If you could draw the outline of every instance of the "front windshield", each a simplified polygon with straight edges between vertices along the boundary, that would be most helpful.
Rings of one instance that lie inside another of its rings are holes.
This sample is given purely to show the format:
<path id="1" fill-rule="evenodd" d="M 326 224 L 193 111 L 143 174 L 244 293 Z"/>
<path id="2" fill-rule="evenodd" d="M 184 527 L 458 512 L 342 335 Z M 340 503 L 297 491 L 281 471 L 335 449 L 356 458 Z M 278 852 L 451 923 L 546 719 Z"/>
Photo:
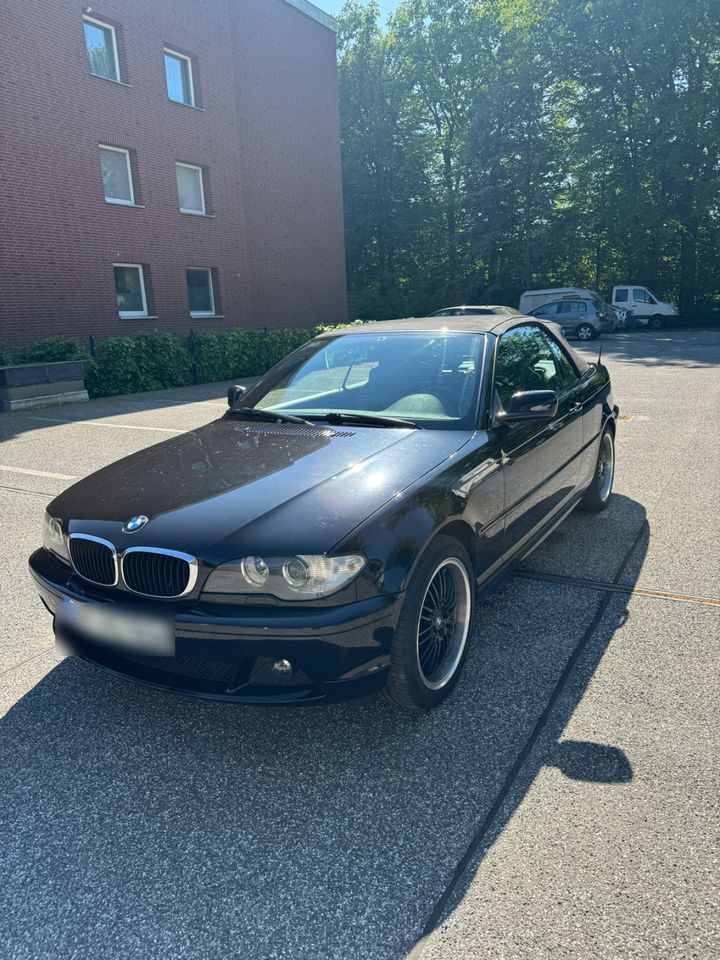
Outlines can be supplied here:
<path id="1" fill-rule="evenodd" d="M 473 426 L 484 341 L 484 335 L 453 332 L 411 333 L 390 332 L 386 334 L 348 334 L 332 338 L 319 338 L 301 348 L 267 376 L 247 397 L 257 409 L 320 420 L 327 414 L 364 415 L 408 419 L 420 426 L 439 429 Z"/>

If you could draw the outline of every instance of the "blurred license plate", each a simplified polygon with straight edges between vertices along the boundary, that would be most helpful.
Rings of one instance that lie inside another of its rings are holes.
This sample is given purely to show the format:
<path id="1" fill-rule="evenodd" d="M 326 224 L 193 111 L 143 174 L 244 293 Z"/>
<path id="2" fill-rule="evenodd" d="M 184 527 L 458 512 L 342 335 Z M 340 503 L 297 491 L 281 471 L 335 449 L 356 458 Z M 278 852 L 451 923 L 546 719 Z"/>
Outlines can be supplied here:
<path id="1" fill-rule="evenodd" d="M 64 597 L 57 606 L 56 617 L 58 630 L 62 634 L 68 629 L 85 639 L 114 649 L 138 652 L 148 655 L 174 656 L 175 650 L 174 628 L 170 619 L 116 608 L 111 604 L 78 603 Z"/>

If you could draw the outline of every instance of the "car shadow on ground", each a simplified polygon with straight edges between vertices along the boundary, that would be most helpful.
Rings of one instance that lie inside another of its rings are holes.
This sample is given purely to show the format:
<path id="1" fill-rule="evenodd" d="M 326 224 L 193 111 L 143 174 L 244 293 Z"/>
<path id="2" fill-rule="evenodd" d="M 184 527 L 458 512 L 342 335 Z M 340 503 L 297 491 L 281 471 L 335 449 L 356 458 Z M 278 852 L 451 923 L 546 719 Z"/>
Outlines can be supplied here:
<path id="1" fill-rule="evenodd" d="M 186 700 L 131 685 L 74 660 L 62 661 L 0 720 L 0 757 L 3 774 L 0 939 L 9 958 L 44 958 L 287 957 L 296 960 L 348 957 L 384 960 L 406 957 L 470 879 L 457 865 L 475 863 L 498 837 L 543 766 L 553 765 L 573 779 L 621 784 L 632 779 L 632 761 L 618 744 L 578 743 L 561 736 L 619 623 L 603 618 L 611 594 L 517 577 L 482 602 L 467 668 L 455 694 L 441 709 L 423 718 L 403 716 L 376 701 L 302 709 L 254 709 Z M 618 508 L 625 517 L 622 564 L 613 559 L 605 578 L 625 583 L 641 566 L 649 535 L 643 506 L 616 495 L 609 512 L 573 517 L 589 553 L 602 551 L 602 519 Z M 552 537 L 536 554 L 555 549 Z"/>

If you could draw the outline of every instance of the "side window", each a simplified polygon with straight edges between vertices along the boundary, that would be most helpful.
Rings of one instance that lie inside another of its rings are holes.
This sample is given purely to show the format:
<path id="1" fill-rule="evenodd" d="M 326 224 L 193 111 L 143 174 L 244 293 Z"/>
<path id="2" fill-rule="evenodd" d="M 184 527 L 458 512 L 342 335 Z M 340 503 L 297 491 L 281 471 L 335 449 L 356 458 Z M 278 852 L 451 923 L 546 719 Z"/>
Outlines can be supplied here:
<path id="1" fill-rule="evenodd" d="M 497 349 L 495 365 L 493 398 L 495 409 L 506 409 L 513 395 L 520 392 L 539 390 L 554 390 L 560 392 L 571 387 L 579 377 L 562 348 L 544 331 L 532 326 L 524 326 L 510 330 L 501 337 Z"/>
<path id="2" fill-rule="evenodd" d="M 579 376 L 567 355 L 560 345 L 555 341 L 551 339 L 549 344 L 555 367 L 555 373 L 557 382 L 554 387 L 558 392 L 569 389 L 577 382 Z"/>
<path id="3" fill-rule="evenodd" d="M 533 314 L 542 317 L 551 317 L 556 315 L 558 306 L 557 302 L 551 302 L 540 307 L 533 311 Z"/>
<path id="4" fill-rule="evenodd" d="M 582 301 L 562 301 L 559 305 L 558 313 L 563 315 L 582 313 L 586 312 L 586 304 Z"/>
<path id="5" fill-rule="evenodd" d="M 649 302 L 649 299 L 647 291 L 641 288 L 633 288 L 633 299 L 637 302 L 642 302 L 646 303 Z"/>
<path id="6" fill-rule="evenodd" d="M 628 301 L 628 289 L 617 289 L 615 293 L 615 301 L 618 303 L 624 303 Z"/>

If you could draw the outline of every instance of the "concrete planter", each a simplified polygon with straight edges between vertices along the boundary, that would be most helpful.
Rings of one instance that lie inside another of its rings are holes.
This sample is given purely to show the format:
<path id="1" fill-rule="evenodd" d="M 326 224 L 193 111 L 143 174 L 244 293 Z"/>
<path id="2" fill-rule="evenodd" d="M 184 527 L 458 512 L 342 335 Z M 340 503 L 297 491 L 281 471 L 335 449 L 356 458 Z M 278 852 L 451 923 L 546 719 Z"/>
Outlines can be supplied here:
<path id="1" fill-rule="evenodd" d="M 80 360 L 47 363 L 38 363 L 0 367 L 0 410 L 7 411 L 23 409 L 52 404 L 65 404 L 85 401 L 89 399 L 84 380 L 84 361 Z"/>

